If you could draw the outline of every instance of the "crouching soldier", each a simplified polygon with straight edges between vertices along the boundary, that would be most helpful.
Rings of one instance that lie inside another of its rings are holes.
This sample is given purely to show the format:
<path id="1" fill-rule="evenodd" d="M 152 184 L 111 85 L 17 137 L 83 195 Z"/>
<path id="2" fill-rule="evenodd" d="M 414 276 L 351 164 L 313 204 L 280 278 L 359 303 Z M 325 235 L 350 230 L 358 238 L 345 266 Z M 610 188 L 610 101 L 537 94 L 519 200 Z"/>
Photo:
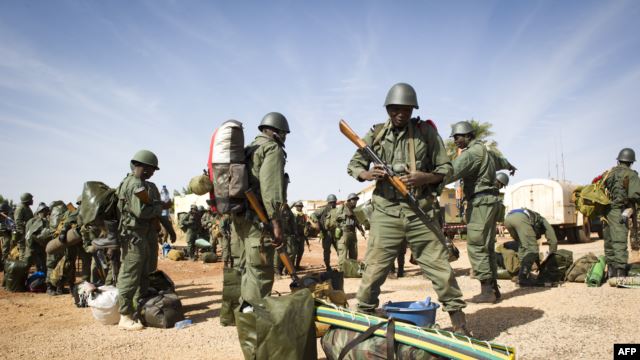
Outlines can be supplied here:
<path id="1" fill-rule="evenodd" d="M 24 260 L 29 268 L 32 264 L 36 266 L 36 270 L 45 273 L 47 272 L 45 247 L 47 242 L 51 239 L 52 233 L 49 228 L 48 216 L 50 211 L 48 206 L 41 202 L 36 210 L 35 216 L 28 221 L 25 228 L 26 232 L 25 237 L 26 243 Z M 55 288 L 49 281 L 50 274 L 47 274 L 47 293 L 51 294 L 55 292 Z"/>

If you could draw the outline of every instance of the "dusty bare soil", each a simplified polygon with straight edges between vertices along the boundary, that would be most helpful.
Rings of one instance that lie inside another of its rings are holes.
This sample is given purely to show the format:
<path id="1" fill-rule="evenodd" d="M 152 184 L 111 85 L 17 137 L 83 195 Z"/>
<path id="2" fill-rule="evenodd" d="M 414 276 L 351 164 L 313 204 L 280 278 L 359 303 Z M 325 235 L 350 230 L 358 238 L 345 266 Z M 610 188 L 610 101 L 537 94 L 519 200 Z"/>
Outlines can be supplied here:
<path id="1" fill-rule="evenodd" d="M 223 359 L 243 359 L 235 327 L 222 327 L 219 323 L 222 284 L 221 263 L 207 264 L 185 261 L 177 262 L 161 259 L 158 267 L 168 273 L 174 280 L 188 318 L 195 324 L 182 330 L 148 328 L 139 332 L 125 332 L 114 326 L 104 326 L 95 321 L 89 308 L 77 309 L 69 295 L 52 297 L 44 294 L 10 293 L 0 288 L 0 358 L 11 359 L 57 358 L 76 359 L 139 359 L 152 358 Z M 613 343 L 640 343 L 638 324 L 640 317 L 640 290 L 611 288 L 607 285 L 597 288 L 587 288 L 584 284 L 569 283 L 553 288 L 518 288 L 510 280 L 500 280 L 504 300 L 494 305 L 469 304 L 466 310 L 469 324 L 476 337 L 516 347 L 519 359 L 612 359 Z M 395 280 L 388 279 L 382 289 L 381 302 L 423 299 L 428 295 L 435 299 L 436 295 L 430 283 L 422 277 L 418 268 L 407 261 L 407 277 Z M 479 292 L 479 283 L 469 277 L 470 268 L 464 243 L 460 241 L 461 259 L 453 263 L 459 283 L 467 299 Z M 603 254 L 603 241 L 594 239 L 588 244 L 560 244 L 561 248 L 573 250 L 575 259 L 588 252 Z M 322 253 L 319 242 L 311 240 L 312 252 L 307 252 L 302 264 L 309 271 L 321 271 Z M 345 279 L 345 289 L 351 305 L 355 305 L 359 279 Z M 289 279 L 276 280 L 274 290 L 284 294 L 288 293 Z M 447 313 L 438 312 L 436 321 L 443 328 L 450 327 Z M 638 254 L 632 254 L 632 261 L 640 261 Z M 319 357 L 323 359 L 324 354 L 319 346 Z M 364 240 L 359 254 L 364 255 Z"/>

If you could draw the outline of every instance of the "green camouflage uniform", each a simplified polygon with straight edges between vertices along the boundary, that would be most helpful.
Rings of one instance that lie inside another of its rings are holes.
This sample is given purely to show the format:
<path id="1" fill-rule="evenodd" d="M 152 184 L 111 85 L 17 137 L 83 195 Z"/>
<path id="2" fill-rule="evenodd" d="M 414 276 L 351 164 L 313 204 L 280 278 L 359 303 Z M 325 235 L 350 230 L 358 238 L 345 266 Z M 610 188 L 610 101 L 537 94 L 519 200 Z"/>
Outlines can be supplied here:
<path id="1" fill-rule="evenodd" d="M 118 209 L 121 215 L 119 227 L 122 264 L 119 272 L 117 286 L 119 292 L 118 297 L 120 309 L 120 314 L 129 315 L 135 311 L 137 299 L 141 295 L 146 293 L 148 286 L 148 275 L 150 271 L 150 265 L 149 244 L 153 241 L 157 241 L 157 227 L 153 225 L 153 220 L 161 215 L 162 206 L 158 201 L 150 204 L 145 204 L 134 194 L 134 190 L 144 186 L 151 195 L 155 186 L 152 182 L 142 180 L 130 174 L 121 182 L 117 190 L 118 202 Z"/>
<path id="2" fill-rule="evenodd" d="M 93 247 L 92 242 L 94 240 L 100 238 L 102 230 L 97 225 L 85 225 L 83 224 L 80 229 L 80 233 L 82 237 L 82 248 L 87 255 L 91 257 L 91 273 L 90 278 L 92 283 L 103 283 L 106 285 L 115 285 L 113 270 L 111 263 L 107 258 L 104 266 L 107 268 L 102 268 L 95 257 L 97 250 Z M 119 256 L 120 251 L 116 250 L 114 256 Z M 103 252 L 108 252 L 105 250 L 99 250 Z M 100 274 L 102 271 L 104 278 Z M 117 274 L 114 275 L 117 279 Z"/>
<path id="3" fill-rule="evenodd" d="M 2 247 L 2 258 L 0 262 L 0 266 L 4 264 L 8 257 L 12 248 L 17 244 L 11 240 L 12 234 L 12 227 L 7 219 L 0 215 L 0 244 Z M 6 214 L 4 215 L 8 216 L 11 214 Z"/>
<path id="4" fill-rule="evenodd" d="M 51 237 L 57 236 L 56 232 L 58 225 L 66 215 L 68 211 L 64 203 L 60 201 L 51 206 L 51 212 L 49 216 L 49 230 L 52 236 Z M 59 279 L 59 283 L 54 284 L 51 280 L 51 276 L 54 270 L 60 261 L 62 261 L 65 255 L 65 251 L 51 254 L 46 254 L 47 278 L 48 283 L 54 286 L 59 285 L 63 286 L 62 278 Z"/>
<path id="5" fill-rule="evenodd" d="M 272 244 L 272 239 L 262 231 L 258 218 L 253 211 L 247 210 L 245 214 L 232 214 L 233 230 L 237 236 L 238 245 L 242 251 L 239 264 L 242 274 L 241 298 L 253 303 L 271 294 L 274 278 L 273 259 L 275 250 Z M 284 170 L 286 154 L 280 144 L 263 134 L 259 134 L 255 139 L 245 150 L 249 172 L 249 186 L 262 201 L 264 208 L 269 219 L 280 218 L 279 209 L 286 199 Z"/>
<path id="6" fill-rule="evenodd" d="M 49 228 L 49 223 L 47 219 L 36 215 L 27 222 L 25 238 L 26 242 L 25 246 L 24 261 L 30 266 L 35 264 L 37 271 L 47 272 L 47 265 L 45 249 L 46 244 L 51 238 L 52 233 Z M 48 278 L 50 274 L 47 274 L 47 280 Z"/>
<path id="7" fill-rule="evenodd" d="M 356 229 L 361 228 L 353 211 L 343 204 L 343 205 L 338 206 L 330 212 L 331 222 L 335 222 L 335 228 L 334 235 L 337 240 L 338 258 L 340 272 L 346 259 L 352 259 L 357 260 L 358 256 L 357 238 Z"/>
<path id="8" fill-rule="evenodd" d="M 359 302 L 358 307 L 361 311 L 371 312 L 378 306 L 380 289 L 385 280 L 392 263 L 396 258 L 402 242 L 406 240 L 423 272 L 431 281 L 444 310 L 449 311 L 460 310 L 466 306 L 449 262 L 447 249 L 433 232 L 418 218 L 399 192 L 386 180 L 377 181 L 372 200 L 373 211 L 370 220 L 369 248 L 365 260 L 366 266 L 357 296 Z M 406 168 L 406 164 L 410 162 L 408 148 L 409 126 L 414 135 L 416 170 L 448 176 L 451 171 L 451 165 L 442 140 L 433 126 L 412 118 L 404 129 L 394 129 L 390 119 L 383 125 L 374 126 L 363 139 L 380 157 L 389 166 Z M 433 217 L 434 191 L 427 185 L 414 190 L 420 205 L 432 220 L 433 226 L 438 227 L 438 219 Z M 358 180 L 361 173 L 369 169 L 370 161 L 359 151 L 353 155 L 348 167 L 348 173 Z M 373 144 L 375 134 L 377 141 Z"/>
<path id="9" fill-rule="evenodd" d="M 196 211 L 195 213 L 191 212 L 185 214 L 180 221 L 180 225 L 181 229 L 185 232 L 185 236 L 187 244 L 187 252 L 191 258 L 195 258 L 197 251 L 195 246 L 195 242 L 201 232 L 201 219 L 200 214 Z"/>
<path id="10" fill-rule="evenodd" d="M 604 185 L 609 194 L 611 202 L 606 211 L 603 223 L 604 229 L 604 248 L 607 263 L 615 269 L 625 269 L 628 261 L 627 239 L 628 233 L 628 222 L 621 223 L 623 210 L 640 201 L 640 180 L 636 171 L 623 164 L 621 164 L 612 168 L 604 181 Z"/>
<path id="11" fill-rule="evenodd" d="M 218 244 L 218 237 L 213 235 L 214 229 L 217 225 L 216 222 L 217 222 L 216 218 L 211 211 L 205 211 L 201 218 L 201 227 L 202 231 L 200 236 L 204 239 L 210 242 L 212 246 L 212 252 L 216 253 Z"/>
<path id="12" fill-rule="evenodd" d="M 220 231 L 220 240 L 222 259 L 223 263 L 230 263 L 232 258 L 231 243 L 231 221 L 228 215 L 217 215 L 218 226 Z"/>
<path id="13" fill-rule="evenodd" d="M 516 209 L 511 211 L 505 216 L 504 224 L 508 230 L 512 238 L 519 243 L 518 254 L 519 259 L 524 259 L 527 254 L 534 254 L 537 260 L 539 252 L 538 240 L 543 234 L 549 244 L 549 251 L 552 253 L 557 251 L 557 238 L 554 230 L 547 220 L 538 213 L 528 209 Z"/>
<path id="14" fill-rule="evenodd" d="M 90 254 L 85 251 L 82 243 L 75 244 L 77 245 L 70 246 L 65 249 L 65 254 L 66 258 L 64 268 L 65 279 L 70 286 L 74 286 L 76 277 L 76 261 L 79 257 L 82 263 L 81 276 L 82 281 L 90 281 L 92 259 Z M 71 212 L 67 212 L 63 221 L 65 222 L 65 228 L 71 228 L 71 225 L 75 224 L 78 228 L 81 226 L 79 214 L 79 210 L 77 209 Z"/>
<path id="15" fill-rule="evenodd" d="M 16 227 L 15 238 L 15 242 L 18 244 L 20 252 L 20 259 L 24 260 L 25 256 L 26 244 L 25 238 L 26 228 L 25 230 L 26 224 L 34 215 L 29 205 L 24 204 L 20 204 L 16 209 L 14 213 L 14 218 Z"/>
<path id="16" fill-rule="evenodd" d="M 305 231 L 307 220 L 306 216 L 304 212 L 298 212 L 295 206 L 292 210 L 294 216 L 294 220 L 296 228 L 296 237 L 295 241 L 297 244 L 297 252 L 292 255 L 293 259 L 292 260 L 295 266 L 298 267 L 300 266 L 301 260 L 305 250 L 305 244 L 307 240 L 305 233 Z"/>
<path id="17" fill-rule="evenodd" d="M 481 281 L 497 279 L 497 267 L 495 249 L 496 223 L 499 210 L 499 192 L 495 184 L 496 180 L 496 171 L 509 168 L 509 163 L 505 159 L 499 158 L 490 153 L 482 142 L 474 139 L 468 145 L 452 163 L 453 167 L 452 176 L 445 181 L 452 182 L 462 179 L 463 185 L 463 190 L 467 205 L 466 215 L 467 231 L 467 247 L 469 257 L 475 277 Z"/>
<path id="18" fill-rule="evenodd" d="M 325 266 L 328 270 L 330 266 L 331 247 L 333 247 L 337 253 L 338 251 L 337 244 L 334 238 L 334 236 L 325 226 L 326 217 L 328 216 L 330 212 L 333 208 L 327 204 L 327 205 L 313 212 L 310 217 L 315 222 L 319 224 L 320 228 L 320 237 L 322 242 L 323 254 L 323 258 Z"/>

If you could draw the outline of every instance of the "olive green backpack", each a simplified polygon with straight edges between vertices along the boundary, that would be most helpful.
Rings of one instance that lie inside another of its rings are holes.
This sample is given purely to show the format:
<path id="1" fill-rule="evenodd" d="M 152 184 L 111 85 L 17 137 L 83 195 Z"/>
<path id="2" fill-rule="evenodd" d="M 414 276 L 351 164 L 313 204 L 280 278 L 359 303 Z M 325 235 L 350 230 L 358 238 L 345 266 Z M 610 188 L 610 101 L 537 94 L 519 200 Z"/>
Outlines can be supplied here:
<path id="1" fill-rule="evenodd" d="M 596 217 L 603 216 L 607 207 L 611 202 L 604 186 L 605 181 L 609 175 L 609 171 L 606 171 L 591 184 L 584 186 L 580 186 L 575 189 L 573 193 L 573 196 L 576 207 L 576 209 L 586 217 L 592 219 Z"/>

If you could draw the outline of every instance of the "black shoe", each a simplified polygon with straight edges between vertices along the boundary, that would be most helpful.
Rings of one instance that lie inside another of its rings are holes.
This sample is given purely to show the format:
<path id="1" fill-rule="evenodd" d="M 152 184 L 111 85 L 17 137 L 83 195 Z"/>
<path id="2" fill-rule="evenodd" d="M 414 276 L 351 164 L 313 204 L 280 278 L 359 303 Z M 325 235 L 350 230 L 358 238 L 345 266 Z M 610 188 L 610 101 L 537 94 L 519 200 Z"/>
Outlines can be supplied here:
<path id="1" fill-rule="evenodd" d="M 51 296 L 55 296 L 58 295 L 56 291 L 56 288 L 51 285 L 48 284 L 47 287 L 46 294 Z"/>

